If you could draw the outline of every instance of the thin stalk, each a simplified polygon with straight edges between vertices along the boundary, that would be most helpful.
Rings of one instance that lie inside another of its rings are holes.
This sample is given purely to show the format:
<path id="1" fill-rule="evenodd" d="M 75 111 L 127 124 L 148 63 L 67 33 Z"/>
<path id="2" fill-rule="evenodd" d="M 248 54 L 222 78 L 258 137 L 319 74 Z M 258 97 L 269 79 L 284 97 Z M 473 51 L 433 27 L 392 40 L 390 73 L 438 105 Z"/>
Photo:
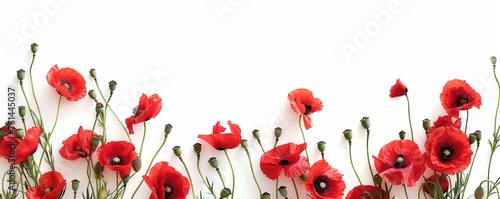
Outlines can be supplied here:
<path id="1" fill-rule="evenodd" d="M 469 112 L 470 111 L 466 110 L 466 120 L 464 129 L 464 133 L 467 133 L 468 122 L 469 118 Z"/>
<path id="2" fill-rule="evenodd" d="M 210 188 L 210 187 L 207 183 L 204 177 L 203 176 L 203 175 L 200 168 L 200 154 L 197 154 L 197 166 L 198 172 L 200 176 L 200 177 L 205 185 L 209 190 L 211 194 L 214 198 L 217 198 L 214 193 L 212 188 Z"/>
<path id="3" fill-rule="evenodd" d="M 295 192 L 297 199 L 299 199 L 300 196 L 299 195 L 298 191 L 297 186 L 293 177 L 291 177 Z"/>
<path id="4" fill-rule="evenodd" d="M 188 174 L 189 181 L 191 186 L 192 195 L 193 199 L 196 199 L 194 191 L 194 187 L 193 185 L 191 176 L 189 171 L 184 161 L 180 155 L 179 158 L 179 159 L 183 165 L 187 174 Z"/>
<path id="5" fill-rule="evenodd" d="M 497 122 L 498 115 L 500 104 L 500 83 L 497 77 L 496 72 L 496 66 L 497 65 L 493 64 L 493 72 L 495 80 L 497 84 L 498 92 L 497 103 L 495 112 L 493 134 L 493 142 L 491 145 L 491 150 L 490 157 L 488 162 L 487 179 L 489 182 L 490 178 L 490 174 L 492 161 L 493 155 L 496 149 L 498 137 Z M 490 186 L 487 186 L 487 194 L 491 193 L 490 192 Z"/>
<path id="6" fill-rule="evenodd" d="M 232 176 L 232 183 L 231 198 L 233 199 L 234 195 L 235 183 L 235 176 L 233 166 L 229 156 L 228 155 L 227 150 L 224 150 L 225 155 L 230 165 Z"/>
<path id="7" fill-rule="evenodd" d="M 370 159 L 369 149 L 369 145 L 370 131 L 368 128 L 366 131 L 367 132 L 366 149 L 366 153 L 367 161 L 368 163 L 371 176 L 372 179 L 374 184 L 376 184 L 374 179 L 374 175 Z"/>
<path id="8" fill-rule="evenodd" d="M 258 189 L 259 193 L 259 195 L 263 195 L 262 194 L 261 188 L 256 178 L 255 173 L 254 171 L 252 162 L 249 151 L 246 147 L 245 150 L 245 151 L 247 155 L 247 157 L 249 161 L 250 167 L 254 181 Z"/>
<path id="9" fill-rule="evenodd" d="M 363 185 L 355 168 L 353 163 L 352 156 L 352 148 L 351 150 L 352 146 L 351 148 L 352 144 L 352 141 L 349 141 L 349 153 L 350 163 L 352 168 L 359 183 L 363 189 L 365 191 L 366 191 Z"/>
<path id="10" fill-rule="evenodd" d="M 407 199 L 409 199 L 407 189 L 405 184 L 402 184 L 402 186 L 403 186 L 406 198 Z"/>
<path id="11" fill-rule="evenodd" d="M 299 125 L 303 140 L 304 143 L 307 143 L 306 140 L 304 132 L 302 125 L 302 115 L 300 115 L 299 118 Z M 310 163 L 309 154 L 308 155 L 307 145 L 305 149 L 308 164 L 309 168 L 311 167 Z"/>
<path id="12" fill-rule="evenodd" d="M 30 114 L 32 121 L 35 126 L 39 126 L 38 125 L 35 121 L 34 116 L 33 118 L 33 113 L 29 102 L 24 88 L 23 81 L 20 81 L 20 86 L 25 100 L 28 108 L 28 110 Z M 25 124 L 25 128 L 26 130 L 26 126 Z"/>
<path id="13" fill-rule="evenodd" d="M 38 103 L 38 101 L 35 94 L 34 83 L 33 85 L 32 71 L 33 65 L 36 55 L 37 54 L 33 53 L 32 60 L 30 66 L 29 73 L 31 89 L 32 93 L 36 106 L 37 110 L 39 115 L 41 128 L 44 129 L 43 124 L 42 113 L 41 115 L 40 107 Z"/>
<path id="14" fill-rule="evenodd" d="M 143 135 L 140 148 L 139 158 L 141 158 L 142 154 L 143 147 L 145 138 L 146 136 L 146 131 L 147 133 L 146 128 L 146 122 L 143 122 L 143 127 L 144 125 L 143 130 Z"/>
<path id="15" fill-rule="evenodd" d="M 472 168 L 473 168 L 476 157 L 479 147 L 479 143 L 478 143 L 475 151 L 474 154 L 471 165 L 470 166 L 469 171 L 466 177 L 463 190 L 464 192 L 463 196 L 462 194 L 462 199 L 464 199 L 465 193 L 468 183 L 469 180 L 471 176 Z"/>
<path id="16" fill-rule="evenodd" d="M 409 123 L 411 133 L 412 141 L 414 141 L 414 136 L 412 126 L 411 118 L 410 107 L 410 103 L 409 98 L 407 94 L 405 94 L 405 95 L 407 102 L 407 111 Z"/>
<path id="17" fill-rule="evenodd" d="M 277 196 L 279 196 L 278 192 L 279 186 L 279 175 L 277 179 L 276 177 L 275 193 L 276 197 L 276 199 L 280 198 Z"/>

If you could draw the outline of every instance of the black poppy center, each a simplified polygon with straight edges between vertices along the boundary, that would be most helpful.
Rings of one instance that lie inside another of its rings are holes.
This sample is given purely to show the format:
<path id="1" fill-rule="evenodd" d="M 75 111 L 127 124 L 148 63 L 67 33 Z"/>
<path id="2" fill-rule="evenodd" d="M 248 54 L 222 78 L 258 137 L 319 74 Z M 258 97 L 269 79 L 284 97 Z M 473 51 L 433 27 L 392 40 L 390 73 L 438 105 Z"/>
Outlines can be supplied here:
<path id="1" fill-rule="evenodd" d="M 122 161 L 122 158 L 120 157 L 116 157 L 118 156 L 111 158 L 110 165 L 120 165 Z"/>
<path id="2" fill-rule="evenodd" d="M 70 93 L 73 91 L 73 86 L 71 82 L 67 80 L 62 80 L 59 82 L 59 86 L 63 86 L 67 88 Z"/>
<path id="3" fill-rule="evenodd" d="M 441 147 L 441 148 L 439 152 L 439 156 L 440 160 L 446 162 L 450 160 L 451 160 L 455 153 L 455 151 L 452 147 L 448 146 L 445 146 Z"/>
<path id="4" fill-rule="evenodd" d="M 140 115 L 144 110 L 138 110 L 139 108 L 137 105 L 135 108 L 134 106 L 132 113 L 136 116 Z"/>
<path id="5" fill-rule="evenodd" d="M 454 107 L 459 107 L 464 105 L 468 103 L 469 103 L 469 99 L 467 95 L 465 94 L 460 94 L 462 95 L 458 95 L 456 98 L 454 105 Z"/>
<path id="6" fill-rule="evenodd" d="M 172 191 L 172 187 L 168 184 L 166 185 L 164 185 L 164 189 L 165 199 L 168 199 L 171 194 L 172 196 L 173 189 Z"/>
<path id="7" fill-rule="evenodd" d="M 304 104 L 305 108 L 304 114 L 306 114 L 306 115 L 310 113 L 312 108 L 310 105 Z"/>
<path id="8" fill-rule="evenodd" d="M 318 194 L 322 194 L 329 190 L 330 186 L 329 182 L 327 177 L 323 176 L 320 176 L 314 180 L 313 185 L 315 190 Z"/>
<path id="9" fill-rule="evenodd" d="M 405 168 L 407 166 L 406 163 L 406 162 L 403 155 L 398 155 L 396 159 L 395 158 L 394 167 L 399 168 Z"/>
<path id="10" fill-rule="evenodd" d="M 281 160 L 279 163 L 280 166 L 285 166 L 291 163 L 287 160 Z"/>
<path id="11" fill-rule="evenodd" d="M 48 187 L 44 190 L 44 194 L 47 193 L 51 192 L 53 189 L 54 188 L 50 186 Z"/>

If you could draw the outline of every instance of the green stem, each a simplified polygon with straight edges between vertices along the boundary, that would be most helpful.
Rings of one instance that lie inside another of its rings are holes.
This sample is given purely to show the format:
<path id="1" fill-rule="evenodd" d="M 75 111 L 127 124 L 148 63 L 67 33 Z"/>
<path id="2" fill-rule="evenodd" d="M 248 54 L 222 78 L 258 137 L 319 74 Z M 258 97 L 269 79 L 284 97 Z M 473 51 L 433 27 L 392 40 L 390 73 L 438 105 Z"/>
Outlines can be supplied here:
<path id="1" fill-rule="evenodd" d="M 473 168 L 477 153 L 478 153 L 479 146 L 479 142 L 478 144 L 474 153 L 474 154 L 471 165 L 470 166 L 469 171 L 466 177 L 463 190 L 464 192 L 463 196 L 462 194 L 462 199 L 464 199 L 465 193 L 468 183 L 469 180 L 471 176 L 472 168 Z"/>
<path id="2" fill-rule="evenodd" d="M 33 113 L 29 102 L 24 88 L 23 81 L 20 81 L 20 86 L 25 100 L 28 108 L 28 110 L 30 114 L 32 121 L 35 126 L 39 126 L 38 125 L 35 121 L 35 116 L 34 118 Z M 27 129 L 25 124 L 25 130 Z"/>
<path id="3" fill-rule="evenodd" d="M 143 147 L 146 135 L 146 122 L 143 122 L 144 127 L 143 128 L 143 135 L 141 143 L 140 150 L 139 158 L 141 158 L 142 154 Z"/>
<path id="4" fill-rule="evenodd" d="M 189 171 L 184 161 L 180 155 L 179 158 L 179 159 L 182 163 L 184 167 L 186 172 L 188 175 L 189 180 L 191 187 L 192 195 L 193 199 L 196 199 L 194 191 L 194 187 L 193 185 L 191 176 Z"/>
<path id="5" fill-rule="evenodd" d="M 224 150 L 225 155 L 230 165 L 232 176 L 232 183 L 231 198 L 233 199 L 235 191 L 234 188 L 235 190 L 235 176 L 233 166 L 229 156 L 228 155 L 227 150 Z"/>
<path id="6" fill-rule="evenodd" d="M 407 94 L 405 94 L 405 95 L 407 102 L 407 111 L 409 123 L 411 133 L 412 141 L 414 141 L 414 136 L 412 126 L 411 118 L 410 107 L 410 103 L 409 98 Z"/>
<path id="7" fill-rule="evenodd" d="M 247 157 L 249 161 L 250 167 L 254 181 L 258 189 L 259 193 L 259 195 L 262 195 L 262 192 L 259 184 L 256 178 L 255 173 L 253 167 L 252 161 L 250 155 L 249 150 L 245 148 L 245 151 L 247 155 Z"/>
<path id="8" fill-rule="evenodd" d="M 297 199 L 299 199 L 300 196 L 299 195 L 297 187 L 295 181 L 293 177 L 291 177 L 295 192 Z"/>
<path id="9" fill-rule="evenodd" d="M 200 154 L 197 154 L 197 167 L 199 175 L 203 182 L 214 198 L 217 198 L 213 190 L 207 183 L 204 178 L 200 168 Z"/>
<path id="10" fill-rule="evenodd" d="M 215 168 L 219 176 L 221 181 L 224 188 L 226 188 L 226 186 L 221 172 L 219 168 Z"/>
<path id="11" fill-rule="evenodd" d="M 407 199 L 409 199 L 407 189 L 405 184 L 402 184 L 402 186 L 403 186 L 406 198 Z"/>
<path id="12" fill-rule="evenodd" d="M 349 140 L 349 153 L 350 163 L 352 168 L 359 183 L 363 189 L 365 191 L 366 191 L 363 185 L 355 168 L 353 163 L 352 156 L 352 148 L 351 150 L 352 146 L 351 148 L 352 144 L 352 141 Z"/>
<path id="13" fill-rule="evenodd" d="M 277 179 L 276 177 L 276 182 L 275 189 L 276 199 L 280 198 L 277 196 L 279 196 L 278 192 L 279 186 L 279 175 Z"/>
<path id="14" fill-rule="evenodd" d="M 497 84 L 498 94 L 497 99 L 497 103 L 495 112 L 493 134 L 493 144 L 491 144 L 491 149 L 490 157 L 488 162 L 487 179 L 488 180 L 490 180 L 490 175 L 492 160 L 492 158 L 496 148 L 496 143 L 498 135 L 497 125 L 497 121 L 500 104 L 500 83 L 497 77 L 496 72 L 496 66 L 497 65 L 493 64 L 493 72 L 495 80 Z M 490 192 L 490 186 L 487 186 L 487 194 L 491 193 Z"/>
<path id="15" fill-rule="evenodd" d="M 469 118 L 469 112 L 470 111 L 466 110 L 466 120 L 465 124 L 464 133 L 467 133 L 468 122 Z"/>
<path id="16" fill-rule="evenodd" d="M 368 129 L 365 131 L 367 132 L 366 149 L 366 154 L 367 160 L 369 167 L 370 172 L 372 180 L 373 180 L 374 184 L 376 184 L 374 179 L 374 175 L 370 159 L 369 146 L 370 130 Z"/>
<path id="17" fill-rule="evenodd" d="M 50 139 L 52 135 L 53 131 L 54 131 L 58 121 L 58 118 L 60 110 L 62 98 L 62 96 L 59 97 L 59 98 L 57 107 L 55 120 L 53 126 L 51 130 L 47 135 L 45 131 L 43 131 L 43 133 L 46 134 L 42 137 L 46 139 L 45 140 L 43 147 L 43 151 L 42 154 L 44 154 L 45 155 L 40 156 L 40 158 L 38 162 L 38 165 L 41 165 L 41 162 L 44 156 L 47 158 L 47 162 L 53 171 L 55 171 L 54 162 L 51 160 L 54 160 L 53 155 L 51 152 L 47 152 L 47 147 L 49 147 Z"/>
<path id="18" fill-rule="evenodd" d="M 91 158 L 89 157 L 90 158 L 86 159 L 87 163 L 87 171 L 88 183 L 90 186 L 93 193 L 97 193 L 96 189 L 95 191 L 91 180 L 92 173 L 91 173 L 93 170 L 93 166 L 91 162 L 90 161 Z M 97 179 L 97 176 L 96 177 Z"/>
<path id="19" fill-rule="evenodd" d="M 258 142 L 261 149 L 264 154 L 265 152 L 265 151 L 263 147 L 260 139 L 257 139 Z"/>
<path id="20" fill-rule="evenodd" d="M 299 125 L 303 140 L 304 143 L 307 143 L 306 140 L 304 132 L 302 125 L 302 115 L 300 115 L 299 118 Z M 305 149 L 308 164 L 309 168 L 311 167 L 310 163 L 309 154 L 308 155 L 307 145 Z"/>
<path id="21" fill-rule="evenodd" d="M 29 73 L 31 89 L 32 93 L 36 106 L 39 115 L 40 121 L 40 126 L 43 130 L 44 129 L 43 124 L 42 113 L 41 115 L 40 107 L 38 103 L 38 101 L 35 94 L 34 83 L 33 85 L 32 71 L 33 65 L 36 55 L 37 54 L 33 54 L 32 59 L 30 66 Z"/>

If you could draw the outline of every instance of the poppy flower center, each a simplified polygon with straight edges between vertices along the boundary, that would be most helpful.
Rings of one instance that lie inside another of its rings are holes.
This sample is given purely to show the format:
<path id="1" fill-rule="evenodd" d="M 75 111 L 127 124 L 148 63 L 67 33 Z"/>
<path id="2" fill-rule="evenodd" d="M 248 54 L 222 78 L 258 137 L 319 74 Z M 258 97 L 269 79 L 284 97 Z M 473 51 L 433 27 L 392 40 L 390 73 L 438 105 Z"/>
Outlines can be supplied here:
<path id="1" fill-rule="evenodd" d="M 171 189 L 170 185 L 165 185 L 164 187 L 165 191 L 164 189 L 165 197 L 165 199 L 167 199 L 169 196 L 170 195 L 172 194 L 172 187 Z"/>
<path id="2" fill-rule="evenodd" d="M 141 114 L 144 110 L 138 110 L 138 106 L 137 106 L 133 108 L 133 111 L 132 111 L 135 116 L 137 116 Z"/>
<path id="3" fill-rule="evenodd" d="M 468 103 L 469 103 L 469 99 L 467 95 L 466 94 L 462 94 L 458 96 L 457 96 L 454 105 L 453 103 L 453 107 L 459 107 L 464 105 Z"/>
<path id="4" fill-rule="evenodd" d="M 310 105 L 304 104 L 305 108 L 304 114 L 306 114 L 306 115 L 311 112 L 312 107 Z"/>
<path id="5" fill-rule="evenodd" d="M 316 178 L 313 184 L 315 190 L 318 194 L 322 194 L 329 190 L 329 183 L 327 178 L 323 176 L 319 176 L 321 177 Z"/>
<path id="6" fill-rule="evenodd" d="M 66 80 L 62 80 L 59 82 L 59 86 L 63 86 L 67 88 L 70 93 L 73 91 L 73 87 L 71 83 L 72 82 L 70 82 Z"/>
<path id="7" fill-rule="evenodd" d="M 48 187 L 44 190 L 44 194 L 52 191 L 53 189 L 53 187 Z"/>
<path id="8" fill-rule="evenodd" d="M 291 163 L 287 160 L 281 160 L 279 163 L 280 166 L 285 166 Z"/>
<path id="9" fill-rule="evenodd" d="M 394 163 L 394 167 L 399 168 L 405 168 L 407 166 L 404 158 L 403 155 L 398 155 L 398 157 L 396 159 Z"/>
<path id="10" fill-rule="evenodd" d="M 452 147 L 448 146 L 444 146 L 440 149 L 439 154 L 439 156 L 440 160 L 446 162 L 450 160 L 451 160 L 454 155 L 455 151 Z"/>
<path id="11" fill-rule="evenodd" d="M 122 158 L 118 157 L 113 157 L 110 162 L 111 165 L 120 165 L 120 164 L 122 160 Z"/>

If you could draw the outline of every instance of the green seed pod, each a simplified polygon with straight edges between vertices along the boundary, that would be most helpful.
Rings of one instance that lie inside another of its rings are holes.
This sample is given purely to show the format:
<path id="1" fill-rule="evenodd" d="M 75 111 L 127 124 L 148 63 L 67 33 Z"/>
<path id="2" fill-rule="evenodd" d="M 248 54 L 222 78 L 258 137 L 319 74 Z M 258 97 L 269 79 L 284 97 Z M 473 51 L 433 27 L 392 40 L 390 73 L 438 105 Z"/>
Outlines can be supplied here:
<path id="1" fill-rule="evenodd" d="M 369 117 L 363 117 L 360 121 L 364 129 L 365 128 L 367 130 L 369 130 L 371 123 Z"/>

